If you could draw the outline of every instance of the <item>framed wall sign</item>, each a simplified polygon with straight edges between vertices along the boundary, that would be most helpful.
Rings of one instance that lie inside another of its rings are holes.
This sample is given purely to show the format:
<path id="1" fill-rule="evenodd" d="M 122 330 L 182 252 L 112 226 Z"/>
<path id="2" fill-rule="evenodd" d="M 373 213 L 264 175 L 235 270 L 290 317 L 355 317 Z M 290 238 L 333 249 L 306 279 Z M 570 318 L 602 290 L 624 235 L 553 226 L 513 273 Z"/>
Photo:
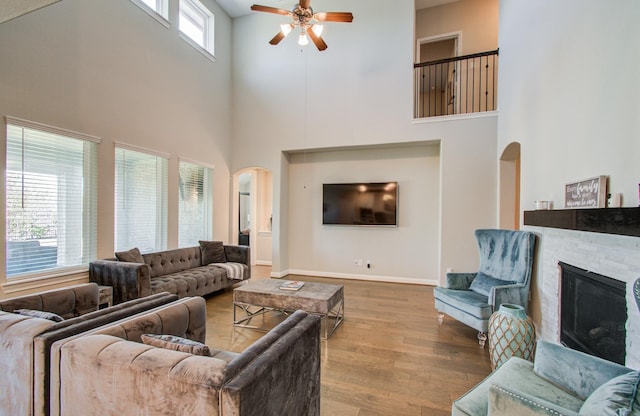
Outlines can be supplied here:
<path id="1" fill-rule="evenodd" d="M 603 175 L 587 179 L 577 182 L 565 184 L 565 208 L 606 208 L 607 177 Z"/>

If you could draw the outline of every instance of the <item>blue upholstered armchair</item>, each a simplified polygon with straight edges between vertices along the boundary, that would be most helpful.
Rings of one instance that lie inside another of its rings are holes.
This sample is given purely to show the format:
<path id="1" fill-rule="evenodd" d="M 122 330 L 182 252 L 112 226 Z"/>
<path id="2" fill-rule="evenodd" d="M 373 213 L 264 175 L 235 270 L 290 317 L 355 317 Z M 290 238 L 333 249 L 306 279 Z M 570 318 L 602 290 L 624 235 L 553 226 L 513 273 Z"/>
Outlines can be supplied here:
<path id="1" fill-rule="evenodd" d="M 480 266 L 477 273 L 447 273 L 445 286 L 434 288 L 435 307 L 438 311 L 438 319 L 441 324 L 445 314 L 479 331 L 478 338 L 481 347 L 485 344 L 489 318 L 503 303 L 518 304 L 527 309 L 536 237 L 532 232 L 494 229 L 481 229 L 474 231 L 480 254 Z"/>

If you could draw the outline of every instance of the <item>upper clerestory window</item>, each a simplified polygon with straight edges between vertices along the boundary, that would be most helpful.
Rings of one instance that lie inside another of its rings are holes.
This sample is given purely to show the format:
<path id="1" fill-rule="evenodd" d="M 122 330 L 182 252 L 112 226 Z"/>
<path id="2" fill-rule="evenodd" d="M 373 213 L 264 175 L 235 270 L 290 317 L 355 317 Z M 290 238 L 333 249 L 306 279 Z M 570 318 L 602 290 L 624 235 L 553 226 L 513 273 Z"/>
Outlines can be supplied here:
<path id="1" fill-rule="evenodd" d="M 214 55 L 214 16 L 202 3 L 197 0 L 180 0 L 179 17 L 179 32 L 185 36 L 182 37 L 197 48 L 201 48 L 213 57 Z"/>
<path id="2" fill-rule="evenodd" d="M 133 3 L 139 7 L 156 20 L 162 24 L 167 27 L 171 27 L 168 17 L 168 0 L 129 0 Z"/>

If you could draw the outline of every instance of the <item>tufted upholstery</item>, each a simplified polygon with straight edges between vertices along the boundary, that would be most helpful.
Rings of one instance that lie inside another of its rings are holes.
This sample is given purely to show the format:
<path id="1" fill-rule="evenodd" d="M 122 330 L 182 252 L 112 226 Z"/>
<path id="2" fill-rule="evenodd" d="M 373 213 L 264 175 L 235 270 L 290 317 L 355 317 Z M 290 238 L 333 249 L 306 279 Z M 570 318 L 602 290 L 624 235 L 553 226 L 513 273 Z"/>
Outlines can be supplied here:
<path id="1" fill-rule="evenodd" d="M 23 316 L 0 310 L 0 374 L 3 374 L 3 383 L 0 392 L 0 416 L 6 409 L 11 409 L 13 415 L 48 415 L 50 384 L 50 352 L 52 343 L 59 340 L 158 306 L 176 299 L 176 296 L 165 293 L 125 303 L 109 308 L 97 310 L 98 298 L 98 289 L 96 283 L 87 283 L 6 300 L 0 303 L 5 310 L 24 308 L 53 311 L 68 316 L 66 320 L 58 322 Z M 86 310 L 91 312 L 77 315 L 75 314 Z"/>
<path id="2" fill-rule="evenodd" d="M 103 285 L 113 286 L 114 304 L 160 292 L 167 292 L 178 295 L 179 298 L 190 296 L 202 296 L 225 288 L 241 280 L 249 279 L 251 275 L 249 246 L 224 246 L 228 263 L 202 265 L 201 247 L 190 247 L 143 254 L 144 263 L 121 262 L 114 259 L 94 261 L 90 263 L 90 280 Z M 230 276 L 224 265 L 238 264 L 242 271 L 241 276 Z"/>
<path id="3" fill-rule="evenodd" d="M 59 349 L 59 400 L 52 404 L 52 415 L 66 414 L 99 415 L 200 415 L 243 416 L 262 415 L 295 416 L 316 416 L 320 414 L 320 318 L 301 311 L 296 312 L 240 354 L 219 352 L 212 358 L 145 345 L 138 341 L 142 333 L 168 334 L 198 340 L 204 340 L 206 310 L 203 298 L 184 298 L 171 304 L 77 337 L 56 343 L 55 348 Z"/>
<path id="4" fill-rule="evenodd" d="M 536 240 L 535 234 L 525 231 L 490 229 L 479 229 L 474 232 L 480 255 L 480 265 L 477 273 L 447 273 L 445 286 L 434 287 L 435 308 L 441 313 L 447 314 L 463 323 L 476 329 L 482 334 L 487 332 L 489 319 L 492 313 L 497 310 L 502 303 L 509 303 L 523 306 L 526 310 L 528 305 L 530 284 Z M 481 276 L 488 282 L 493 282 L 494 286 L 488 287 L 483 285 L 482 290 L 474 290 L 473 282 Z"/>
<path id="5" fill-rule="evenodd" d="M 0 310 L 8 312 L 11 312 L 17 309 L 29 309 L 54 313 L 66 319 L 76 317 L 94 311 L 98 310 L 99 293 L 97 284 L 81 284 L 59 289 L 55 289 L 0 301 Z"/>

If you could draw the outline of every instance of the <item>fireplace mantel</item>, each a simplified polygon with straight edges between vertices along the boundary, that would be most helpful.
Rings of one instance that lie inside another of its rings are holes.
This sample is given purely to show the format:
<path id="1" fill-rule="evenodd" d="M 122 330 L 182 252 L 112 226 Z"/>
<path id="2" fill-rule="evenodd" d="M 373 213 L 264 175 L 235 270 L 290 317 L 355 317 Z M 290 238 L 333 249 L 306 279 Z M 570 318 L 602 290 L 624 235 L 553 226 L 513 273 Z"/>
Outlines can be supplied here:
<path id="1" fill-rule="evenodd" d="M 582 231 L 640 237 L 640 207 L 628 207 L 626 208 L 607 208 L 546 210 L 524 211 L 524 225 L 555 228 Z"/>

